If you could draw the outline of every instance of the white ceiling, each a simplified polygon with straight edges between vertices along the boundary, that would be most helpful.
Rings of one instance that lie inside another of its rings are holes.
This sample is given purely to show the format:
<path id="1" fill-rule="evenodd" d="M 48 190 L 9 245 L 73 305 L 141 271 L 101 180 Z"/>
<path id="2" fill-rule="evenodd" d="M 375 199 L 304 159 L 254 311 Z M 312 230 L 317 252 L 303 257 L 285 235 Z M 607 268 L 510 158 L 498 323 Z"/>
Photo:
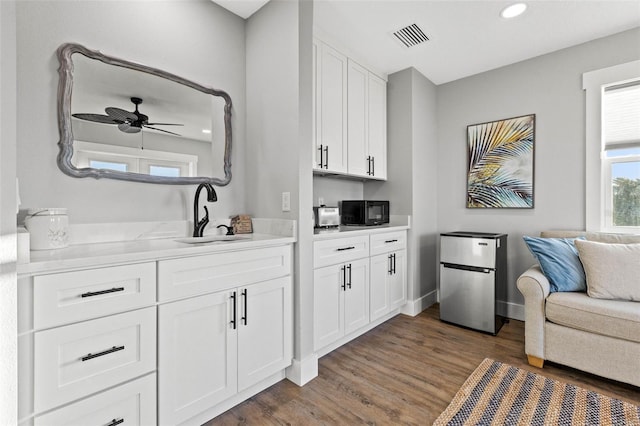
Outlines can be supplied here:
<path id="1" fill-rule="evenodd" d="M 270 0 L 212 0 L 213 2 L 218 4 L 223 7 L 237 15 L 245 19 L 249 17 L 258 10 L 265 4 Z"/>
<path id="2" fill-rule="evenodd" d="M 528 10 L 520 16 L 507 21 L 498 14 L 506 6 L 517 1 L 485 0 L 314 0 L 314 31 L 339 47 L 379 73 L 388 74 L 413 66 L 437 85 L 489 70 L 640 26 L 640 0 L 528 0 Z M 418 24 L 430 39 L 427 43 L 410 48 L 403 47 L 392 35 L 394 31 L 414 23 Z M 213 0 L 218 4 L 245 18 L 263 6 L 266 0 Z"/>
<path id="3" fill-rule="evenodd" d="M 435 84 L 441 84 L 626 30 L 640 25 L 640 0 L 617 0 L 593 1 L 582 0 L 526 1 L 528 7 L 524 15 L 508 20 L 500 17 L 501 9 L 516 1 L 490 1 L 482 0 L 468 1 L 380 0 L 317 0 L 314 9 L 314 24 L 316 29 L 333 37 L 377 71 L 388 74 L 413 66 Z M 431 40 L 411 48 L 404 47 L 391 35 L 394 31 L 415 22 Z"/>

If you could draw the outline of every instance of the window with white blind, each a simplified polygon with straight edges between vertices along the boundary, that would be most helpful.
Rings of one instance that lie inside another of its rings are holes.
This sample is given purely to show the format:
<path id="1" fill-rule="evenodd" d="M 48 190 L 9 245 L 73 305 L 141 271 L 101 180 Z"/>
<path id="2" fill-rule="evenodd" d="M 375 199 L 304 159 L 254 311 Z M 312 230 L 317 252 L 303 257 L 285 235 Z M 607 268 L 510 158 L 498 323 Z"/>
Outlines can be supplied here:
<path id="1" fill-rule="evenodd" d="M 583 74 L 583 84 L 586 91 L 586 160 L 586 207 L 587 229 L 595 231 L 623 232 L 636 233 L 640 232 L 640 60 L 630 63 Z"/>
<path id="2" fill-rule="evenodd" d="M 604 209 L 605 228 L 620 230 L 627 228 L 640 228 L 640 81 L 606 87 L 603 94 L 602 105 L 602 110 L 604 149 L 603 161 Z"/>

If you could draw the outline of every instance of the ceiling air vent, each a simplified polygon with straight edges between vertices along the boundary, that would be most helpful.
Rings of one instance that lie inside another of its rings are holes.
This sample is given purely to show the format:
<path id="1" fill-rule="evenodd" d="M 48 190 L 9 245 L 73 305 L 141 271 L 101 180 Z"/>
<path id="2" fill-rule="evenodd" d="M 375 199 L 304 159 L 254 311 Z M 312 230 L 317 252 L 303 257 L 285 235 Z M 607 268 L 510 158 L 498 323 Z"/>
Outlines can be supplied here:
<path id="1" fill-rule="evenodd" d="M 407 47 L 412 47 L 422 43 L 429 40 L 429 39 L 418 25 L 414 23 L 401 29 L 394 32 L 393 34 L 401 43 Z"/>

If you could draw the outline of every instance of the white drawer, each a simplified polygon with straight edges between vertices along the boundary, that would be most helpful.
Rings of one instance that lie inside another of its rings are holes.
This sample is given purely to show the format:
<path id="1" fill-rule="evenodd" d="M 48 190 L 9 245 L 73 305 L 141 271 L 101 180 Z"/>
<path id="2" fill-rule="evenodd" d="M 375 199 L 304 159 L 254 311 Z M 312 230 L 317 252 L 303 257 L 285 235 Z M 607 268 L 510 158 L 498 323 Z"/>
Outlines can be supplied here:
<path id="1" fill-rule="evenodd" d="M 369 257 L 369 235 L 363 235 L 365 236 L 350 237 L 316 241 L 314 243 L 314 268 L 316 268 L 358 259 L 360 258 Z"/>
<path id="2" fill-rule="evenodd" d="M 407 231 L 394 231 L 390 232 L 371 234 L 370 239 L 370 251 L 372 256 L 406 249 L 406 239 Z"/>
<path id="3" fill-rule="evenodd" d="M 34 408 L 36 413 L 52 408 L 156 370 L 156 307 L 138 310 L 34 333 Z"/>
<path id="4" fill-rule="evenodd" d="M 158 298 L 160 302 L 214 292 L 284 276 L 291 274 L 291 247 L 287 245 L 274 247 L 220 253 L 209 255 L 167 260 L 158 262 Z"/>
<path id="5" fill-rule="evenodd" d="M 156 373 L 149 375 L 111 389 L 46 414 L 41 416 L 36 416 L 34 420 L 34 426 L 105 426 L 118 424 L 122 425 L 139 426 L 153 425 L 157 424 L 156 407 Z"/>
<path id="6" fill-rule="evenodd" d="M 140 264 L 128 265 L 44 275 L 34 277 L 34 328 L 40 329 L 99 317 L 155 304 L 156 283 L 155 262 Z"/>

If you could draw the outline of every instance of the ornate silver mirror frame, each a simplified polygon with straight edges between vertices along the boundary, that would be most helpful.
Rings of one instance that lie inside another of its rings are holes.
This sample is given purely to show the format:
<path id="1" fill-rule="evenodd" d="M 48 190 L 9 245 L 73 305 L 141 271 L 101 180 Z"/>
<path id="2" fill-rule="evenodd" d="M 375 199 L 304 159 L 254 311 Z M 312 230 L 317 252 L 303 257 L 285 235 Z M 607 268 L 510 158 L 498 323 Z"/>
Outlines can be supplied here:
<path id="1" fill-rule="evenodd" d="M 57 55 L 60 65 L 59 69 L 58 102 L 57 109 L 60 140 L 58 144 L 60 150 L 57 159 L 58 167 L 67 175 L 80 178 L 84 177 L 105 178 L 129 181 L 162 184 L 194 184 L 207 183 L 218 186 L 226 186 L 231 180 L 231 157 L 232 145 L 231 112 L 232 104 L 230 96 L 224 91 L 206 87 L 199 84 L 162 70 L 105 55 L 98 51 L 90 50 L 79 44 L 67 43 L 60 46 L 57 51 Z M 212 177 L 176 177 L 154 176 L 136 173 L 104 169 L 88 168 L 78 168 L 72 163 L 74 138 L 71 122 L 71 98 L 73 86 L 73 72 L 74 68 L 72 57 L 73 53 L 79 53 L 88 58 L 100 61 L 106 64 L 125 68 L 149 74 L 169 80 L 213 96 L 222 97 L 225 103 L 224 108 L 224 178 Z"/>

